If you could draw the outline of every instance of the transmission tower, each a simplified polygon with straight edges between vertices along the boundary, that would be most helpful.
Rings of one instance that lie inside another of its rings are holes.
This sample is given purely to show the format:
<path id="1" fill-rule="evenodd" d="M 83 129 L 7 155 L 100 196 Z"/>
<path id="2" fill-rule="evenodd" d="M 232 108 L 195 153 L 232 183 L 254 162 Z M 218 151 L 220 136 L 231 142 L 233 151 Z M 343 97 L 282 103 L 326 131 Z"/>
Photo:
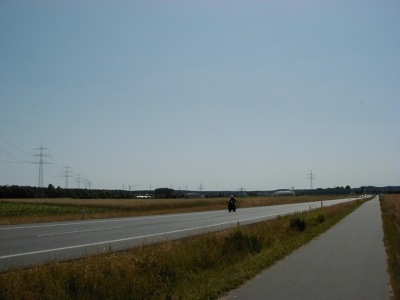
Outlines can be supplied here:
<path id="1" fill-rule="evenodd" d="M 242 188 L 236 189 L 241 191 L 240 192 L 241 197 L 243 197 L 244 193 L 243 195 L 243 190 L 247 190 L 246 189 L 241 187 Z"/>
<path id="2" fill-rule="evenodd" d="M 204 186 L 201 182 L 198 189 L 200 192 L 203 190 Z"/>
<path id="3" fill-rule="evenodd" d="M 313 188 L 313 180 L 317 180 L 316 179 L 314 175 L 316 175 L 312 173 L 312 172 L 311 170 L 310 174 L 307 175 L 310 176 L 306 179 L 310 179 L 311 187 L 312 190 Z"/>
<path id="4" fill-rule="evenodd" d="M 31 163 L 35 164 L 39 164 L 39 174 L 38 187 L 41 188 L 43 187 L 43 164 L 52 164 L 49 162 L 45 160 L 52 157 L 48 154 L 49 152 L 49 150 L 48 149 L 43 147 L 41 142 L 41 146 L 40 148 L 36 148 L 34 149 L 35 153 L 38 149 L 39 150 L 39 154 L 36 154 L 32 155 L 32 158 L 38 159 L 34 162 Z"/>
<path id="5" fill-rule="evenodd" d="M 85 177 L 85 179 L 83 181 L 85 185 L 85 189 L 87 189 L 89 181 L 87 177 Z"/>
<path id="6" fill-rule="evenodd" d="M 63 174 L 65 174 L 60 177 L 64 177 L 66 178 L 65 185 L 65 189 L 68 189 L 68 178 L 73 176 L 69 174 L 72 174 L 72 172 L 67 169 L 71 169 L 72 168 L 68 167 L 68 164 L 65 168 L 64 166 L 65 171 L 63 171 Z"/>
<path id="7" fill-rule="evenodd" d="M 75 183 L 76 181 L 78 184 L 78 189 L 80 189 L 80 183 L 83 182 L 83 181 L 79 173 L 78 174 L 76 177 Z"/>
<path id="8" fill-rule="evenodd" d="M 87 188 L 90 189 L 91 189 L 92 181 L 88 180 L 86 180 L 85 183 L 85 188 L 89 187 Z"/>

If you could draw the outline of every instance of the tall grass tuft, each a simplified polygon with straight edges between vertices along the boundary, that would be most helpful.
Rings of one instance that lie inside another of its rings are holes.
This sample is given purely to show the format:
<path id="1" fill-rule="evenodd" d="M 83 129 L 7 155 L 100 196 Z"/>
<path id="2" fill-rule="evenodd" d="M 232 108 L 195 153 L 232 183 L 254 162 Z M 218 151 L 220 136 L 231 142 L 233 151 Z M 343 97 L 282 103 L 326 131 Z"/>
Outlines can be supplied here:
<path id="1" fill-rule="evenodd" d="M 305 217 L 300 215 L 296 215 L 290 219 L 290 227 L 296 229 L 300 230 L 298 231 L 303 231 L 305 230 L 307 226 L 306 222 Z"/>
<path id="2" fill-rule="evenodd" d="M 256 253 L 260 252 L 263 246 L 263 239 L 258 233 L 254 232 L 244 231 L 242 227 L 238 224 L 236 227 L 230 234 L 225 237 L 225 242 L 223 246 L 225 253 L 234 253 L 246 251 L 250 253 Z"/>

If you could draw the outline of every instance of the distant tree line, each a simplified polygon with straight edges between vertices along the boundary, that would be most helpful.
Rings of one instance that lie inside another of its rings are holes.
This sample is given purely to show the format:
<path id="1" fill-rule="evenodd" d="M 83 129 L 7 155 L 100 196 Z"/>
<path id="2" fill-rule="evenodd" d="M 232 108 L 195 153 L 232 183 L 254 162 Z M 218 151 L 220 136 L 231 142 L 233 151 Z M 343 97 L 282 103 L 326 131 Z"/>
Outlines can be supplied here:
<path id="1" fill-rule="evenodd" d="M 184 195 L 179 192 L 177 192 L 173 189 L 167 188 L 157 188 L 156 190 L 155 188 L 154 194 L 156 198 L 182 198 L 183 196 Z"/>
<path id="2" fill-rule="evenodd" d="M 15 185 L 9 186 L 0 186 L 0 198 L 66 198 L 89 199 L 106 199 L 110 198 L 117 199 L 128 199 L 135 198 L 135 196 L 139 194 L 138 192 L 121 190 L 108 190 L 86 189 L 64 189 L 59 186 L 56 188 L 50 183 L 47 188 L 42 188 L 27 186 L 19 186 Z M 183 198 L 183 194 L 172 189 L 168 188 L 158 188 L 153 191 L 140 191 L 140 194 L 151 194 L 157 198 Z"/>
<path id="3" fill-rule="evenodd" d="M 86 189 L 64 189 L 59 186 L 56 188 L 50 183 L 47 188 L 42 188 L 27 186 L 19 186 L 15 185 L 11 186 L 0 186 L 0 198 L 65 198 L 88 199 L 106 199 L 110 198 L 115 199 L 129 199 L 134 198 L 136 194 L 132 191 L 118 190 L 108 190 Z"/>
<path id="4" fill-rule="evenodd" d="M 87 199 L 133 199 L 139 194 L 146 194 L 154 196 L 156 198 L 184 198 L 184 193 L 168 188 L 158 188 L 153 191 L 137 191 L 115 190 L 80 189 L 64 189 L 59 186 L 56 188 L 50 183 L 47 188 L 42 188 L 27 186 L 19 186 L 15 185 L 9 186 L 0 186 L 0 198 L 64 198 Z M 396 186 L 382 187 L 372 187 L 372 186 L 356 188 L 350 188 L 350 186 L 343 187 L 327 188 L 325 189 L 319 188 L 311 190 L 295 190 L 296 195 L 330 195 L 359 194 L 369 193 L 372 194 L 385 193 L 389 194 L 400 193 L 400 187 Z M 201 193 L 206 197 L 224 197 L 226 193 L 222 192 L 209 192 L 205 191 Z M 249 192 L 248 195 L 253 196 L 257 196 L 258 192 Z M 229 192 L 228 195 L 233 194 L 233 192 Z"/>

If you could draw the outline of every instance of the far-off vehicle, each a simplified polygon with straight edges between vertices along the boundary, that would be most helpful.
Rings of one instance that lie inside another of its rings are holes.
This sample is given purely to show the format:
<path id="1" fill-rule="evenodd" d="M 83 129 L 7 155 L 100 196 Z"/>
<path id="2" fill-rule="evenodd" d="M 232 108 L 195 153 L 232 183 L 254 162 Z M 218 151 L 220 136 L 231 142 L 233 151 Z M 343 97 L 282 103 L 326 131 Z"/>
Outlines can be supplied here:
<path id="1" fill-rule="evenodd" d="M 233 211 L 236 212 L 236 201 L 233 201 L 232 199 L 228 201 L 228 210 L 229 212 Z"/>

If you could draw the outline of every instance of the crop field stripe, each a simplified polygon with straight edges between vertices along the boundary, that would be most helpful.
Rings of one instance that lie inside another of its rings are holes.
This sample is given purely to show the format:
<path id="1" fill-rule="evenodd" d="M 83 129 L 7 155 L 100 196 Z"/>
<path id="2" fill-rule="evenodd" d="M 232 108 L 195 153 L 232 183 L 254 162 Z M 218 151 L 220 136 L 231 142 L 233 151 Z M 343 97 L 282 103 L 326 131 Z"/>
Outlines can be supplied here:
<path id="1" fill-rule="evenodd" d="M 154 234 L 136 237 L 127 238 L 107 241 L 95 243 L 79 245 L 51 249 L 22 253 L 3 256 L 0 256 L 0 259 L 12 258 L 37 254 L 58 251 L 74 249 L 85 247 L 96 246 L 104 244 L 108 244 L 112 243 L 121 242 L 138 239 L 142 239 L 157 236 L 182 232 L 201 229 L 205 228 L 225 225 L 233 223 L 237 223 L 252 220 L 268 217 L 273 217 L 279 214 L 272 214 L 274 215 L 263 216 L 254 218 L 237 220 L 229 222 L 215 224 L 199 227 L 185 229 L 173 231 Z"/>

